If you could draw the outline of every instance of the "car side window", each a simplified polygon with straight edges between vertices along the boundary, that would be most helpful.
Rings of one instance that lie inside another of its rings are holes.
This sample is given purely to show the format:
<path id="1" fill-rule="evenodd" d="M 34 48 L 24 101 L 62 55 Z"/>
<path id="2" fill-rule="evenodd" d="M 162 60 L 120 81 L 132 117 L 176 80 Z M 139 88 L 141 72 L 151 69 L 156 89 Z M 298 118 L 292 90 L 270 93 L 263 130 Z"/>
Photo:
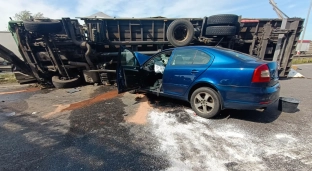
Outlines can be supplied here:
<path id="1" fill-rule="evenodd" d="M 179 49 L 174 52 L 173 60 L 171 61 L 171 65 L 188 65 L 192 64 L 193 59 L 196 53 L 196 50 L 190 49 Z"/>
<path id="2" fill-rule="evenodd" d="M 121 52 L 121 65 L 124 66 L 137 66 L 139 65 L 136 58 L 132 52 L 126 49 L 123 50 L 125 51 Z"/>
<path id="3" fill-rule="evenodd" d="M 184 49 L 180 50 L 176 50 L 174 53 L 173 59 L 171 63 L 171 65 L 194 65 L 207 64 L 210 60 L 211 57 L 207 54 L 204 52 L 198 50 L 190 49 Z"/>
<path id="4" fill-rule="evenodd" d="M 197 50 L 192 64 L 196 65 L 200 64 L 198 65 L 203 64 L 207 64 L 210 60 L 211 57 L 206 53 L 201 51 Z"/>

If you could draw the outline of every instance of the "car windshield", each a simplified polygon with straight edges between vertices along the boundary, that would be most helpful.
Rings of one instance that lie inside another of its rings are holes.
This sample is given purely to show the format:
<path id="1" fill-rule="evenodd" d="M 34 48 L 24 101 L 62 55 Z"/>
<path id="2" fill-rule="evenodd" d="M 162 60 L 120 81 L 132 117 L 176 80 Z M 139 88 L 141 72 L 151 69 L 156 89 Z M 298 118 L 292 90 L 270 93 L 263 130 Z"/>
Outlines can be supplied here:
<path id="1" fill-rule="evenodd" d="M 243 53 L 229 49 L 217 47 L 217 49 L 223 50 L 222 51 L 230 56 L 234 57 L 247 61 L 255 61 L 259 60 L 259 59 L 253 56 Z"/>

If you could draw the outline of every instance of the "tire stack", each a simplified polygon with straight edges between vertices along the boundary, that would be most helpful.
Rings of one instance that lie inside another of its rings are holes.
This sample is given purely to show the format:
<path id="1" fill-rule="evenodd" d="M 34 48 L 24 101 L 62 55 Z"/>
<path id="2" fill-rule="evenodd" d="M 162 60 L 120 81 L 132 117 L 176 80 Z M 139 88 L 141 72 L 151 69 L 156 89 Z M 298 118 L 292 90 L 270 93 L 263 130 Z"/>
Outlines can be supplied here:
<path id="1" fill-rule="evenodd" d="M 206 22 L 206 26 L 205 35 L 208 36 L 233 36 L 238 34 L 239 32 L 240 25 L 238 21 L 238 17 L 237 15 L 229 14 L 222 14 L 220 15 L 214 15 L 207 18 Z"/>

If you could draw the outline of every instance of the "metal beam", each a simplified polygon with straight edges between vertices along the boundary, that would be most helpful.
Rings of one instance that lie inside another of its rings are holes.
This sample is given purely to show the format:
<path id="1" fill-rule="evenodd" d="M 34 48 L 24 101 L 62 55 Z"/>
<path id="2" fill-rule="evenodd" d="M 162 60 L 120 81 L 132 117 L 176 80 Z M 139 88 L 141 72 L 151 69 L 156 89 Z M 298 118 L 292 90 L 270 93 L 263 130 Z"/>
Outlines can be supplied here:
<path id="1" fill-rule="evenodd" d="M 274 0 L 269 0 L 269 3 L 272 5 L 273 9 L 281 20 L 282 19 L 283 19 L 285 15 L 286 18 L 290 18 L 283 12 L 282 13 L 282 9 L 281 11 L 277 6 L 277 5 Z"/>
<path id="2" fill-rule="evenodd" d="M 278 36 L 278 40 L 276 45 L 274 54 L 273 59 L 273 61 L 277 61 L 279 67 L 280 67 L 281 53 L 283 41 L 283 39 L 285 35 L 283 34 L 279 34 Z M 282 21 L 281 28 L 279 29 L 286 29 L 287 19 L 284 18 Z"/>
<path id="3" fill-rule="evenodd" d="M 302 34 L 301 43 L 299 44 L 299 48 L 298 48 L 300 52 L 301 49 L 305 34 L 305 33 L 309 19 L 310 13 L 312 6 L 312 0 L 311 0 L 310 5 L 307 16 L 305 22 L 304 29 Z"/>
<path id="4" fill-rule="evenodd" d="M 288 29 L 294 30 L 294 32 L 291 32 L 288 37 L 288 41 L 284 43 L 288 43 L 287 44 L 285 47 L 285 51 L 283 55 L 282 56 L 281 63 L 280 61 L 280 66 L 282 69 L 280 73 L 280 76 L 287 76 L 287 75 L 289 71 L 291 66 L 288 66 L 291 64 L 294 53 L 293 50 L 295 46 L 294 45 L 296 37 L 297 29 L 299 25 L 300 20 L 298 20 L 296 21 L 291 22 Z"/>
<path id="5" fill-rule="evenodd" d="M 264 31 L 263 36 L 261 42 L 261 48 L 259 57 L 260 59 L 264 59 L 264 58 L 266 51 L 269 40 L 272 30 L 272 25 L 268 23 L 264 25 Z"/>

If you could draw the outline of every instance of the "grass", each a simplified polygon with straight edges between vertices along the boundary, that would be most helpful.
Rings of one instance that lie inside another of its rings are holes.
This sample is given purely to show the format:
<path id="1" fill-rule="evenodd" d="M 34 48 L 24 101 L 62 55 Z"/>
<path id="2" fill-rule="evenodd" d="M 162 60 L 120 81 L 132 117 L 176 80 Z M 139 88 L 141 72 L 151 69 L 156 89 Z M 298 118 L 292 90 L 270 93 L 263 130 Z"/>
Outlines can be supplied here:
<path id="1" fill-rule="evenodd" d="M 16 83 L 17 81 L 14 74 L 12 73 L 0 73 L 0 84 L 11 83 Z"/>
<path id="2" fill-rule="evenodd" d="M 292 64 L 301 64 L 308 63 L 312 63 L 312 58 L 299 57 L 301 58 L 297 58 L 293 59 Z"/>

